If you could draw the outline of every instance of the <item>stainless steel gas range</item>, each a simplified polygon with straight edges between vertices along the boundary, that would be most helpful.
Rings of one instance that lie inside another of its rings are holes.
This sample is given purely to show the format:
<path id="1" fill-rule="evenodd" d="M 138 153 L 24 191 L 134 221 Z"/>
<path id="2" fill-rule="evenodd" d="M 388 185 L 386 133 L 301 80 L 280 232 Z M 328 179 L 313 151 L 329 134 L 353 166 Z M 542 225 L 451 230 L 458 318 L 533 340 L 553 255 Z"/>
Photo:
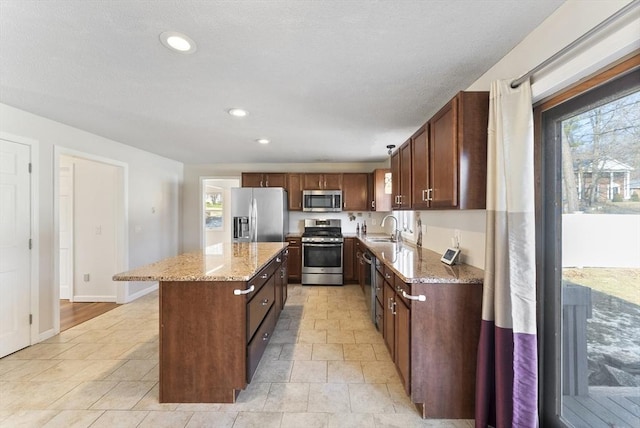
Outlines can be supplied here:
<path id="1" fill-rule="evenodd" d="M 305 227 L 302 237 L 302 285 L 343 285 L 343 239 L 340 219 L 329 219 L 325 220 L 313 219 L 307 219 L 303 222 Z"/>

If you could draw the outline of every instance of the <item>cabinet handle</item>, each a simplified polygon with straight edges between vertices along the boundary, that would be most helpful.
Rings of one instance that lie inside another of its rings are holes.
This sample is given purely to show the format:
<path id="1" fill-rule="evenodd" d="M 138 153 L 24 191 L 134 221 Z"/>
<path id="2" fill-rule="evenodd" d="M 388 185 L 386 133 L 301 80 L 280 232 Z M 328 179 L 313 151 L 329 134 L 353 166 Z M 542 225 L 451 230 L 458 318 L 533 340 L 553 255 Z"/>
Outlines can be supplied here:
<path id="1" fill-rule="evenodd" d="M 279 262 L 277 263 L 281 262 L 281 261 L 280 257 L 276 257 L 276 262 Z"/>
<path id="2" fill-rule="evenodd" d="M 402 291 L 402 293 L 403 297 L 409 299 L 409 300 L 422 301 L 422 302 L 426 301 L 426 296 L 422 295 L 415 296 L 407 294 L 405 291 Z"/>
<path id="3" fill-rule="evenodd" d="M 374 209 L 375 209 L 375 201 L 371 201 L 371 208 Z"/>
<path id="4" fill-rule="evenodd" d="M 386 279 L 390 279 L 391 277 L 389 274 L 385 273 L 385 277 Z"/>
<path id="5" fill-rule="evenodd" d="M 269 300 L 270 299 L 264 298 L 266 299 L 263 299 L 262 303 L 261 301 L 262 306 L 266 306 L 268 304 Z"/>
<path id="6" fill-rule="evenodd" d="M 402 288 L 400 286 L 396 286 L 396 291 L 399 293 L 403 292 Z"/>
<path id="7" fill-rule="evenodd" d="M 392 309 L 392 314 L 395 315 L 397 314 L 396 309 L 396 305 L 398 304 L 394 301 L 392 305 L 391 311 Z"/>
<path id="8" fill-rule="evenodd" d="M 422 191 L 422 201 L 427 201 L 426 197 L 425 196 L 425 192 L 427 192 L 427 190 L 425 189 L 423 190 Z"/>
<path id="9" fill-rule="evenodd" d="M 254 291 L 255 289 L 254 285 L 251 285 L 248 289 L 244 290 L 236 289 L 233 290 L 234 295 L 243 295 L 248 294 Z"/>
<path id="10" fill-rule="evenodd" d="M 327 184 L 325 180 L 324 185 L 325 190 L 327 188 Z"/>
<path id="11" fill-rule="evenodd" d="M 264 187 L 263 184 L 263 180 L 261 180 L 260 183 L 260 187 Z"/>
<path id="12" fill-rule="evenodd" d="M 266 342 L 267 341 L 269 340 L 269 333 L 264 333 L 264 336 L 263 334 L 262 340 Z"/>
<path id="13" fill-rule="evenodd" d="M 432 201 L 433 199 L 433 189 L 431 188 L 427 190 L 427 201 Z"/>
<path id="14" fill-rule="evenodd" d="M 266 273 L 265 273 L 261 275 L 261 278 L 264 279 L 268 278 L 268 274 Z"/>
<path id="15" fill-rule="evenodd" d="M 322 184 L 321 180 L 319 180 L 318 185 L 319 188 L 322 188 Z"/>

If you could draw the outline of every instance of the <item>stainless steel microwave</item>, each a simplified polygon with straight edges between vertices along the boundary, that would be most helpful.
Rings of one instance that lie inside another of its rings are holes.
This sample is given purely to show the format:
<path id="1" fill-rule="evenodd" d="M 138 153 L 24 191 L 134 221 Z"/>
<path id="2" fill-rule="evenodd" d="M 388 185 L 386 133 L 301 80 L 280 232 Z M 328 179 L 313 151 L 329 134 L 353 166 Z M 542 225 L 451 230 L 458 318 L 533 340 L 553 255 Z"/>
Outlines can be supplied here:
<path id="1" fill-rule="evenodd" d="M 303 190 L 303 211 L 312 212 L 338 212 L 342 211 L 342 191 L 338 190 Z"/>

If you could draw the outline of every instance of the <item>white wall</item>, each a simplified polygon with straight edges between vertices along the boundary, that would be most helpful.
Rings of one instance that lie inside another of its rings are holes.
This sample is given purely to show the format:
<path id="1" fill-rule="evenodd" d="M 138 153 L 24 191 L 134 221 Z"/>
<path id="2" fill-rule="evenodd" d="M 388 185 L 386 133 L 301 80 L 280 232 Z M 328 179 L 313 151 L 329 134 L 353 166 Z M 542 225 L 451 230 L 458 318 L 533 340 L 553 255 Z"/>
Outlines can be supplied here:
<path id="1" fill-rule="evenodd" d="M 10 134 L 38 140 L 39 188 L 39 235 L 35 237 L 39 250 L 39 331 L 42 339 L 52 335 L 55 327 L 54 308 L 59 304 L 57 300 L 58 268 L 54 255 L 57 244 L 57 227 L 54 222 L 57 215 L 54 211 L 54 184 L 57 180 L 55 172 L 54 147 L 64 148 L 95 156 L 119 161 L 128 165 L 126 212 L 129 224 L 128 237 L 128 263 L 131 268 L 177 254 L 180 250 L 180 188 L 182 181 L 183 167 L 181 163 L 158 156 L 0 103 L 0 131 Z M 149 287 L 150 283 L 130 283 L 127 295 L 131 298 Z"/>

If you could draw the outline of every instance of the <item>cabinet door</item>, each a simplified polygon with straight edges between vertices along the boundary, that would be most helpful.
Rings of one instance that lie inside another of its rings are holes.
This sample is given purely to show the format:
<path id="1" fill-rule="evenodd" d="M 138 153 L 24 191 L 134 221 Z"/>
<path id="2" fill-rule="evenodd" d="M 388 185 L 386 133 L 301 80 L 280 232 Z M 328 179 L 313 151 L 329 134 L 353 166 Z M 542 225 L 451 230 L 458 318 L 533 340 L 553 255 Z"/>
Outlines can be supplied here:
<path id="1" fill-rule="evenodd" d="M 302 211 L 302 174 L 296 173 L 288 173 L 287 176 L 287 189 L 289 201 L 288 204 L 291 211 Z"/>
<path id="2" fill-rule="evenodd" d="M 282 290 L 282 296 L 281 307 L 284 308 L 288 297 L 288 265 L 289 251 L 285 250 L 282 254 L 282 264 L 280 270 Z"/>
<path id="3" fill-rule="evenodd" d="M 429 207 L 428 197 L 431 192 L 429 190 L 429 169 L 428 132 L 428 127 L 426 126 L 413 137 L 411 141 L 413 182 L 412 185 L 412 200 L 414 209 L 424 209 Z"/>
<path id="4" fill-rule="evenodd" d="M 303 180 L 304 184 L 303 186 L 303 190 L 322 190 L 324 187 L 324 175 L 315 173 L 304 173 Z"/>
<path id="5" fill-rule="evenodd" d="M 407 393 L 410 394 L 410 310 L 401 299 L 396 299 L 395 332 L 395 362 L 402 379 L 403 384 Z"/>
<path id="6" fill-rule="evenodd" d="M 368 179 L 368 173 L 345 173 L 342 177 L 343 205 L 343 209 L 349 211 L 368 211 L 368 197 L 367 193 Z"/>
<path id="7" fill-rule="evenodd" d="M 456 96 L 430 120 L 430 186 L 433 190 L 430 206 L 445 208 L 458 207 L 458 186 L 457 133 L 458 117 L 457 110 L 458 100 Z"/>
<path id="8" fill-rule="evenodd" d="M 385 281 L 384 290 L 384 300 L 383 304 L 384 308 L 384 322 L 383 337 L 386 345 L 390 353 L 392 361 L 395 361 L 395 304 L 396 306 L 395 297 L 395 292 L 393 287 L 389 283 Z"/>
<path id="9" fill-rule="evenodd" d="M 392 196 L 393 192 L 392 187 L 392 174 L 390 169 L 376 169 L 371 176 L 372 181 L 369 192 L 370 208 L 372 211 L 385 212 L 391 211 L 392 203 Z"/>
<path id="10" fill-rule="evenodd" d="M 400 182 L 401 178 L 400 163 L 400 153 L 398 149 L 397 151 L 392 154 L 390 162 L 391 162 L 392 184 L 392 209 L 400 209 L 401 207 L 399 199 L 400 199 Z"/>
<path id="11" fill-rule="evenodd" d="M 288 248 L 289 252 L 288 261 L 288 273 L 289 281 L 292 282 L 299 283 L 301 280 L 301 260 L 302 256 L 301 249 L 301 238 L 286 238 L 289 244 Z"/>
<path id="12" fill-rule="evenodd" d="M 400 205 L 401 209 L 408 209 L 412 208 L 411 193 L 412 174 L 411 155 L 411 144 L 409 140 L 400 147 L 400 176 L 401 174 L 400 183 Z"/>
<path id="13" fill-rule="evenodd" d="M 344 281 L 352 281 L 355 279 L 354 270 L 354 244 L 355 238 L 348 237 L 344 239 L 343 255 L 344 257 L 343 263 L 344 273 Z"/>
<path id="14" fill-rule="evenodd" d="M 264 175 L 264 187 L 279 187 L 286 188 L 286 174 L 282 173 L 269 173 Z"/>
<path id="15" fill-rule="evenodd" d="M 264 187 L 264 179 L 262 173 L 241 173 L 242 183 L 242 187 Z"/>
<path id="16" fill-rule="evenodd" d="M 327 190 L 342 190 L 342 186 L 343 174 L 341 173 L 333 173 L 329 174 L 324 174 L 323 181 L 324 186 L 323 188 Z M 366 184 L 365 187 L 366 189 Z"/>

